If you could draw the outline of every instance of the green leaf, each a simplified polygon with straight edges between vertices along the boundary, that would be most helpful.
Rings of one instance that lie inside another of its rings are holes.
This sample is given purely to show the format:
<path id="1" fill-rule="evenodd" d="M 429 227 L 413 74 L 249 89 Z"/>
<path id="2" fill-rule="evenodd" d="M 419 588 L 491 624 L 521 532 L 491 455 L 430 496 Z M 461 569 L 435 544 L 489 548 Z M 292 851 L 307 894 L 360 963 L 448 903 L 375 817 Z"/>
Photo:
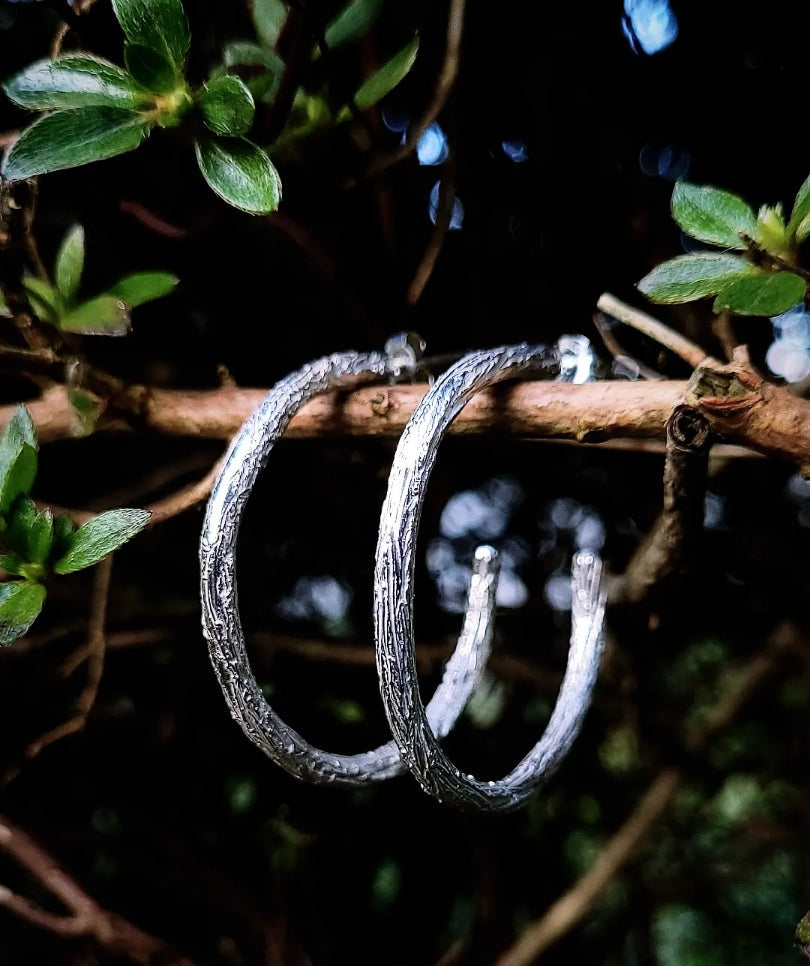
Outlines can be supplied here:
<path id="1" fill-rule="evenodd" d="M 243 138 L 222 138 L 202 134 L 195 142 L 195 146 L 198 163 L 204 178 L 215 193 L 228 203 L 241 210 L 253 214 L 267 214 L 277 209 L 281 199 L 281 180 L 268 155 L 257 146 Z"/>
<path id="2" fill-rule="evenodd" d="M 109 106 L 135 110 L 144 98 L 132 77 L 119 67 L 103 59 L 83 53 L 68 53 L 53 59 L 45 59 L 33 63 L 5 83 L 4 89 L 9 98 L 22 107 L 41 110 L 66 109 L 94 106 Z"/>
<path id="3" fill-rule="evenodd" d="M 129 275 L 122 278 L 107 290 L 106 294 L 111 295 L 123 302 L 131 309 L 150 301 L 166 296 L 173 291 L 179 280 L 175 275 L 163 272 L 144 272 Z"/>
<path id="4" fill-rule="evenodd" d="M 384 0 L 352 0 L 327 27 L 325 33 L 325 40 L 328 48 L 335 48 L 352 41 L 360 37 L 367 32 L 377 17 L 383 5 Z"/>
<path id="5" fill-rule="evenodd" d="M 24 564 L 16 554 L 2 554 L 0 557 L 0 569 L 11 575 L 20 576 L 22 572 L 22 568 Z"/>
<path id="6" fill-rule="evenodd" d="M 27 581 L 15 581 L 0 584 L 0 646 L 7 645 L 25 634 L 41 611 L 46 595 L 45 588 L 40 584 Z"/>
<path id="7" fill-rule="evenodd" d="M 765 250 L 776 255 L 786 255 L 790 249 L 781 204 L 775 206 L 762 205 L 757 215 L 757 232 L 756 239 Z"/>
<path id="8" fill-rule="evenodd" d="M 84 231 L 81 225 L 76 224 L 68 231 L 57 253 L 54 270 L 54 279 L 56 287 L 67 305 L 73 302 L 78 292 L 84 264 L 85 249 L 84 238 Z"/>
<path id="9" fill-rule="evenodd" d="M 751 269 L 750 263 L 740 256 L 716 253 L 695 253 L 677 257 L 661 264 L 641 279 L 636 287 L 653 301 L 663 303 L 677 303 L 690 301 L 715 294 L 721 289 L 723 281 L 732 276 L 747 272 Z"/>
<path id="10" fill-rule="evenodd" d="M 798 242 L 803 239 L 798 238 L 798 230 L 801 223 L 805 221 L 810 213 L 810 176 L 808 176 L 803 183 L 798 191 L 787 227 L 788 234 L 792 235 L 796 234 Z"/>
<path id="11" fill-rule="evenodd" d="M 244 80 L 254 99 L 271 104 L 277 93 L 285 68 L 284 61 L 276 52 L 253 42 L 243 41 L 232 41 L 223 47 L 222 55 L 225 72 L 237 68 L 254 68 L 253 72 L 240 71 Z M 262 68 L 256 72 L 255 68 Z"/>
<path id="12" fill-rule="evenodd" d="M 38 445 L 33 421 L 29 410 L 24 406 L 18 406 L 7 425 L 0 440 L 0 448 L 7 441 L 15 445 L 25 443 L 37 450 Z M 2 467 L 2 460 L 0 456 L 0 467 Z"/>
<path id="13" fill-rule="evenodd" d="M 796 229 L 795 236 L 797 243 L 803 242 L 810 234 L 810 214 L 801 221 Z"/>
<path id="14" fill-rule="evenodd" d="M 160 51 L 141 44 L 127 43 L 124 47 L 124 62 L 129 72 L 139 85 L 151 92 L 160 94 L 170 92 L 177 86 L 178 82 L 174 67 L 165 54 Z"/>
<path id="15" fill-rule="evenodd" d="M 27 443 L 18 443 L 13 448 L 4 446 L 0 450 L 0 514 L 6 514 L 18 498 L 30 492 L 36 477 L 38 463 L 36 450 Z"/>
<path id="16" fill-rule="evenodd" d="M 189 50 L 190 34 L 187 17 L 181 0 L 112 0 L 113 10 L 129 42 L 150 48 L 166 56 L 178 75 L 182 73 Z"/>
<path id="17" fill-rule="evenodd" d="M 67 397 L 76 417 L 76 426 L 73 436 L 88 436 L 95 430 L 98 419 L 104 408 L 103 402 L 97 397 L 83 390 L 75 388 L 68 388 Z"/>
<path id="18" fill-rule="evenodd" d="M 752 269 L 748 275 L 736 278 L 722 287 L 714 303 L 714 312 L 728 310 L 740 315 L 773 316 L 783 313 L 801 301 L 806 294 L 806 281 L 799 276 L 789 272 L 768 273 L 758 269 Z"/>
<path id="19" fill-rule="evenodd" d="M 39 318 L 52 324 L 56 324 L 63 309 L 61 297 L 53 286 L 34 276 L 23 276 L 23 283 L 33 310 Z"/>
<path id="20" fill-rule="evenodd" d="M 21 497 L 13 505 L 9 519 L 6 538 L 12 550 L 24 561 L 30 563 L 44 563 L 50 552 L 53 540 L 53 518 L 50 509 L 38 512 L 34 503 L 29 497 Z"/>
<path id="21" fill-rule="evenodd" d="M 29 411 L 24 406 L 18 406 L 0 437 L 0 513 L 5 514 L 18 497 L 29 492 L 36 476 L 37 464 L 36 448 L 37 444 L 34 427 Z"/>
<path id="22" fill-rule="evenodd" d="M 363 110 L 375 104 L 385 96 L 405 77 L 412 67 L 416 57 L 419 45 L 419 40 L 416 36 L 410 43 L 403 48 L 359 88 L 354 97 L 355 105 L 359 110 Z"/>
<path id="23" fill-rule="evenodd" d="M 679 181 L 674 188 L 671 204 L 673 217 L 686 233 L 702 241 L 725 248 L 743 250 L 746 246 L 743 235 L 753 238 L 757 235 L 756 218 L 752 209 L 743 199 L 731 193 L 709 186 L 699 186 Z"/>
<path id="24" fill-rule="evenodd" d="M 131 327 L 131 321 L 127 305 L 118 297 L 111 295 L 102 295 L 82 303 L 61 317 L 58 327 L 64 331 L 90 335 L 122 336 L 128 333 Z"/>
<path id="25" fill-rule="evenodd" d="M 71 535 L 76 531 L 77 527 L 71 517 L 66 514 L 60 514 L 54 520 L 54 536 L 52 550 L 55 558 L 61 558 L 67 551 Z"/>
<path id="26" fill-rule="evenodd" d="M 275 48 L 289 13 L 289 5 L 283 0 L 252 0 L 253 20 L 257 35 L 263 44 L 270 49 Z"/>
<path id="27" fill-rule="evenodd" d="M 198 103 L 205 125 L 216 134 L 230 136 L 243 135 L 252 125 L 255 109 L 252 94 L 244 82 L 236 76 L 225 74 L 210 80 L 204 87 Z"/>
<path id="28" fill-rule="evenodd" d="M 11 317 L 11 313 L 6 302 L 4 297 L 2 291 L 0 291 L 0 317 Z"/>
<path id="29" fill-rule="evenodd" d="M 136 113 L 105 107 L 90 107 L 72 111 L 58 111 L 40 118 L 24 131 L 5 156 L 0 173 L 11 182 L 108 158 L 137 148 L 147 135 L 151 122 Z"/>
<path id="30" fill-rule="evenodd" d="M 67 538 L 67 550 L 53 565 L 54 571 L 59 574 L 70 573 L 93 565 L 136 535 L 147 524 L 150 517 L 149 511 L 137 509 L 119 509 L 104 512 L 94 517 L 76 530 Z"/>

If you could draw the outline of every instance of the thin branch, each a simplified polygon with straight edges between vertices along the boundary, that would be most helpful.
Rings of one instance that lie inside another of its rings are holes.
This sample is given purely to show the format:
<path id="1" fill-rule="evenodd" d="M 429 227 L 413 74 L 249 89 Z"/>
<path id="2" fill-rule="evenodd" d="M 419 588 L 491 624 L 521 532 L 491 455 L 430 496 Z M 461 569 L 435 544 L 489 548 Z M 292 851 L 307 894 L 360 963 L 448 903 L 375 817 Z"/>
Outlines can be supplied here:
<path id="1" fill-rule="evenodd" d="M 651 316 L 622 302 L 609 293 L 603 293 L 597 301 L 597 308 L 606 314 L 638 330 L 672 351 L 693 367 L 716 361 L 701 347 Z"/>
<path id="2" fill-rule="evenodd" d="M 662 770 L 651 783 L 634 810 L 606 845 L 591 868 L 506 950 L 496 961 L 496 966 L 528 966 L 583 918 L 603 890 L 629 860 L 642 840 L 671 804 L 684 777 L 683 769 L 668 766 Z M 685 744 L 691 752 L 698 752 L 721 730 L 731 722 L 747 700 L 773 670 L 782 654 L 795 638 L 797 630 L 786 623 L 776 629 L 765 651 L 755 656 L 738 673 L 729 675 L 725 689 L 714 706 L 701 722 L 690 730 Z"/>
<path id="3" fill-rule="evenodd" d="M 0 815 L 0 848 L 38 880 L 40 884 L 62 902 L 71 913 L 67 917 L 50 913 L 5 887 L 0 886 L 0 907 L 35 926 L 63 937 L 89 936 L 112 953 L 125 956 L 139 966 L 151 966 L 158 962 L 171 966 L 194 966 L 191 960 L 173 950 L 162 940 L 146 932 L 119 916 L 101 907 L 59 864 L 56 859 L 5 816 Z"/>
<path id="4" fill-rule="evenodd" d="M 406 299 L 409 306 L 414 306 L 419 300 L 434 270 L 444 243 L 450 223 L 455 199 L 455 187 L 451 182 L 449 173 L 445 173 L 440 182 L 439 196 L 434 226 L 429 242 L 407 292 Z"/>
<path id="5" fill-rule="evenodd" d="M 445 104 L 453 88 L 459 71 L 462 37 L 466 0 L 450 0 L 445 53 L 443 63 L 437 79 L 432 98 L 420 119 L 409 127 L 404 143 L 394 150 L 377 156 L 366 169 L 363 178 L 369 178 L 410 156 L 429 125 L 435 121 Z M 353 187 L 356 182 L 352 181 L 345 186 Z"/>
<path id="6" fill-rule="evenodd" d="M 688 559 L 691 547 L 702 528 L 709 451 L 711 440 L 709 421 L 699 412 L 684 405 L 675 409 L 667 425 L 667 437 L 663 484 L 663 509 L 655 525 L 634 555 L 623 574 L 610 584 L 609 595 L 611 603 L 639 603 L 650 590 L 676 571 Z"/>
<path id="7" fill-rule="evenodd" d="M 87 662 L 87 675 L 85 683 L 77 700 L 75 713 L 65 721 L 43 733 L 27 745 L 23 754 L 23 760 L 7 769 L 0 780 L 0 787 L 4 787 L 18 775 L 24 763 L 34 758 L 45 748 L 63 738 L 82 730 L 95 703 L 103 670 L 106 642 L 104 629 L 112 569 L 112 554 L 105 558 L 96 566 L 88 624 L 88 634 L 86 642 L 63 665 L 62 672 L 66 677 L 72 674 L 81 663 Z"/>

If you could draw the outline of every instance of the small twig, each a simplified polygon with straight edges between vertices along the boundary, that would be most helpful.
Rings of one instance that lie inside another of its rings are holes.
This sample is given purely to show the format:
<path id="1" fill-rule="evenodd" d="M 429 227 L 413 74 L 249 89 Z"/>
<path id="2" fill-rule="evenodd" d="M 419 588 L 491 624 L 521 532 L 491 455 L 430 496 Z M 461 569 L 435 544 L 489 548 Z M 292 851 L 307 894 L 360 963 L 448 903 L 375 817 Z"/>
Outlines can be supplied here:
<path id="1" fill-rule="evenodd" d="M 650 590 L 676 571 L 688 559 L 692 543 L 702 528 L 703 510 L 711 435 L 708 420 L 696 410 L 685 406 L 678 406 L 667 423 L 667 437 L 663 484 L 663 508 L 656 523 L 629 563 L 624 573 L 609 586 L 610 603 L 639 603 Z"/>
<path id="2" fill-rule="evenodd" d="M 598 299 L 597 308 L 606 314 L 638 330 L 672 351 L 693 367 L 713 362 L 717 362 L 701 347 L 651 316 L 624 303 L 609 293 L 604 293 Z"/>
<path id="3" fill-rule="evenodd" d="M 146 509 L 151 513 L 149 526 L 153 527 L 174 517 L 207 499 L 213 488 L 221 468 L 222 460 L 218 460 L 203 478 L 182 488 L 170 495 L 147 505 Z"/>
<path id="4" fill-rule="evenodd" d="M 450 175 L 445 173 L 440 182 L 439 196 L 434 227 L 426 249 L 407 292 L 406 299 L 408 306 L 414 306 L 418 302 L 433 272 L 445 240 L 450 223 L 455 199 L 455 188 L 450 179 Z"/>
<path id="5" fill-rule="evenodd" d="M 158 962 L 171 966 L 194 966 L 191 960 L 171 949 L 166 942 L 140 929 L 125 919 L 103 908 L 81 888 L 77 882 L 63 869 L 54 858 L 5 816 L 0 815 L 0 849 L 6 852 L 44 887 L 65 905 L 70 914 L 62 915 L 51 913 L 7 888 L 0 885 L 0 907 L 35 926 L 63 937 L 88 936 L 112 953 L 124 956 L 139 966 L 153 966 Z"/>
<path id="6" fill-rule="evenodd" d="M 496 960 L 496 966 L 528 966 L 583 918 L 603 890 L 629 860 L 644 837 L 671 804 L 685 774 L 682 768 L 668 767 L 662 770 L 650 784 L 635 809 L 613 836 L 589 870 L 534 923 Z M 719 699 L 703 721 L 691 729 L 686 742 L 687 748 L 694 753 L 704 747 L 715 735 L 732 721 L 743 705 L 774 668 L 780 656 L 796 635 L 795 627 L 785 624 L 777 628 L 763 653 L 757 655 L 744 666 L 739 673 L 732 675 Z"/>
<path id="7" fill-rule="evenodd" d="M 459 70 L 464 16 L 466 0 L 450 0 L 446 43 L 444 59 L 431 100 L 420 119 L 409 127 L 404 143 L 394 150 L 377 156 L 367 168 L 363 176 L 368 179 L 411 155 L 422 136 L 429 126 L 437 117 L 444 106 L 454 86 Z M 353 187 L 355 182 L 349 182 L 346 187 Z"/>
<path id="8" fill-rule="evenodd" d="M 647 380 L 660 380 L 665 378 L 661 373 L 645 364 L 625 351 L 616 338 L 604 312 L 596 312 L 593 317 L 594 325 L 601 337 L 606 347 L 616 361 L 636 368 L 641 378 Z"/>

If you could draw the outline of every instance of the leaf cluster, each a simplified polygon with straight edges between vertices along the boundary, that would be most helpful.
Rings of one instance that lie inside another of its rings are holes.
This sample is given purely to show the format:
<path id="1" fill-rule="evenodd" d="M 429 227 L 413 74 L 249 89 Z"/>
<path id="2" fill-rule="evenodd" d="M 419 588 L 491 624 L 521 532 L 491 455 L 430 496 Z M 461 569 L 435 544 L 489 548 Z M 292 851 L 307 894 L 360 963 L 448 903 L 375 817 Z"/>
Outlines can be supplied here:
<path id="1" fill-rule="evenodd" d="M 136 149 L 156 127 L 168 128 L 187 122 L 193 129 L 196 155 L 201 172 L 213 191 L 232 206 L 255 215 L 275 211 L 281 201 L 280 177 L 266 152 L 243 136 L 253 124 L 255 106 L 252 93 L 241 79 L 229 73 L 215 75 L 197 89 L 192 89 L 184 74 L 191 40 L 188 21 L 181 0 L 112 0 L 113 11 L 125 35 L 124 68 L 87 53 L 70 53 L 35 62 L 7 81 L 3 90 L 20 107 L 48 112 L 26 128 L 5 156 L 0 173 L 11 182 L 108 158 Z"/>
<path id="2" fill-rule="evenodd" d="M 46 597 L 44 582 L 49 574 L 67 574 L 92 566 L 131 538 L 145 526 L 149 519 L 148 511 L 136 509 L 117 509 L 98 514 L 78 528 L 67 514 L 54 515 L 49 508 L 39 510 L 30 495 L 38 469 L 38 446 L 31 416 L 25 407 L 19 406 L 0 438 L 0 573 L 5 573 L 10 579 L 0 580 L 0 646 L 6 645 L 25 634 L 40 612 Z"/>
<path id="3" fill-rule="evenodd" d="M 52 284 L 34 276 L 24 276 L 23 281 L 31 305 L 38 318 L 64 332 L 92 335 L 120 336 L 126 334 L 131 328 L 130 309 L 169 294 L 178 282 L 176 276 L 163 272 L 139 272 L 122 277 L 116 283 L 100 294 L 84 300 L 78 298 L 85 259 L 85 235 L 81 225 L 75 224 L 66 234 L 57 253 L 54 267 Z M 0 313 L 5 308 L 0 293 Z"/>
<path id="4" fill-rule="evenodd" d="M 301 140 L 319 130 L 348 122 L 355 114 L 376 104 L 402 81 L 414 65 L 419 45 L 418 37 L 414 37 L 364 80 L 351 94 L 325 86 L 313 90 L 302 84 L 296 88 L 284 127 L 269 149 L 274 156 L 284 153 Z M 220 73 L 236 72 L 242 77 L 256 101 L 275 105 L 287 64 L 279 51 L 280 41 L 290 15 L 290 4 L 283 0 L 254 0 L 251 6 L 256 40 L 233 40 L 223 47 Z M 333 53 L 358 41 L 367 34 L 378 19 L 384 0 L 350 0 L 324 28 L 323 35 L 309 53 L 310 66 L 318 65 L 327 51 Z"/>
<path id="5" fill-rule="evenodd" d="M 798 191 L 789 219 L 785 221 L 781 205 L 761 207 L 757 215 L 747 202 L 737 195 L 714 187 L 678 182 L 673 191 L 671 206 L 673 217 L 685 233 L 722 251 L 702 251 L 676 257 L 659 265 L 638 283 L 638 288 L 653 301 L 661 303 L 681 303 L 714 296 L 714 312 L 729 311 L 739 315 L 774 316 L 782 313 L 806 298 L 808 274 L 798 265 L 798 248 L 810 233 L 810 180 L 809 176 Z"/>

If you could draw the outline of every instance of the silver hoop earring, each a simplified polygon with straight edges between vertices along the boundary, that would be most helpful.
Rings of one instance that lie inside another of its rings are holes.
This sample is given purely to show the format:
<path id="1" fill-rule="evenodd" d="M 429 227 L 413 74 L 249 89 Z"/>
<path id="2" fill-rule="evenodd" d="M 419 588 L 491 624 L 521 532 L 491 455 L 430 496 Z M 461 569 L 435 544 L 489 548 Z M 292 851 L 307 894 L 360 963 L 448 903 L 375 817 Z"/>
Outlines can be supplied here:
<path id="1" fill-rule="evenodd" d="M 266 700 L 250 668 L 239 612 L 235 568 L 236 543 L 245 506 L 259 472 L 296 411 L 309 399 L 324 392 L 396 377 L 419 368 L 418 355 L 408 337 L 396 336 L 389 340 L 385 353 L 341 353 L 313 361 L 277 383 L 232 441 L 207 507 L 200 544 L 202 623 L 212 663 L 231 713 L 249 739 L 288 773 L 310 782 L 354 787 L 389 778 L 407 771 L 393 740 L 371 751 L 354 755 L 332 754 L 313 747 L 275 713 Z M 489 654 L 498 570 L 497 553 L 490 547 L 480 547 L 476 553 L 463 630 L 428 709 L 428 720 L 441 738 L 451 730 L 475 686 Z"/>
<path id="2" fill-rule="evenodd" d="M 449 368 L 426 393 L 412 415 L 398 443 L 382 511 L 375 563 L 375 634 L 381 691 L 388 722 L 406 764 L 425 791 L 439 800 L 463 808 L 505 812 L 521 806 L 549 778 L 567 754 L 580 729 L 590 701 L 604 647 L 603 629 L 606 598 L 600 589 L 601 561 L 595 553 L 577 553 L 572 566 L 572 625 L 568 662 L 555 708 L 541 740 L 506 777 L 496 781 L 483 781 L 462 773 L 444 754 L 425 714 L 416 677 L 413 628 L 414 549 L 427 484 L 443 434 L 473 394 L 493 384 L 525 373 L 558 374 L 560 361 L 557 350 L 524 344 L 471 353 Z"/>

